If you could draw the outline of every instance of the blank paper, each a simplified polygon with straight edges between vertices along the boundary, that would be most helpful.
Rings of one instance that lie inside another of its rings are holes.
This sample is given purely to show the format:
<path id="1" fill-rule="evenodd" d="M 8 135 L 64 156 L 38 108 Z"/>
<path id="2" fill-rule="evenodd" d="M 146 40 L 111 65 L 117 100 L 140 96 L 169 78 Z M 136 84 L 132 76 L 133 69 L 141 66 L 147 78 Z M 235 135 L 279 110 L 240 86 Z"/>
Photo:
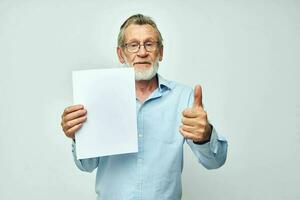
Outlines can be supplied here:
<path id="1" fill-rule="evenodd" d="M 109 69 L 101 69 L 74 71 L 72 75 L 73 81 L 73 104 L 82 104 L 87 110 L 87 120 L 75 135 L 77 159 L 87 158 L 111 155 L 138 152 L 136 112 L 136 106 L 135 85 L 134 72 L 133 68 L 111 68 Z"/>

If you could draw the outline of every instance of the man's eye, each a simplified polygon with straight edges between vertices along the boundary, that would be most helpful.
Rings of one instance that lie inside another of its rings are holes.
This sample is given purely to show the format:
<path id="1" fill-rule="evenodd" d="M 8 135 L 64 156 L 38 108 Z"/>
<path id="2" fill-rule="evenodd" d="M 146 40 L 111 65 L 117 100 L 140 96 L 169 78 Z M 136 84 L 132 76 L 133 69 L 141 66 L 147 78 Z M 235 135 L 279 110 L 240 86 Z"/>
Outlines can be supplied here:
<path id="1" fill-rule="evenodd" d="M 146 44 L 145 42 L 145 46 L 151 47 L 155 44 L 151 42 L 147 42 Z"/>
<path id="2" fill-rule="evenodd" d="M 130 45 L 128 46 L 133 48 L 138 46 L 138 44 L 137 43 L 128 44 Z"/>

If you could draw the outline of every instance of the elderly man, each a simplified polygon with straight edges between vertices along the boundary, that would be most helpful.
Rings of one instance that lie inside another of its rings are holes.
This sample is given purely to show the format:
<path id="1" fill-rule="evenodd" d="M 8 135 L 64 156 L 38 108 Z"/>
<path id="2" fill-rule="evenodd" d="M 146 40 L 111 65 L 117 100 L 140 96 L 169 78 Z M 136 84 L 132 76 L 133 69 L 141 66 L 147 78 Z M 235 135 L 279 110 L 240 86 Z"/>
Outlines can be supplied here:
<path id="1" fill-rule="evenodd" d="M 227 152 L 227 141 L 219 135 L 208 121 L 207 114 L 202 105 L 202 91 L 199 85 L 195 86 L 194 91 L 188 87 L 165 79 L 157 73 L 159 63 L 163 58 L 163 39 L 154 21 L 150 18 L 140 14 L 129 17 L 121 26 L 118 41 L 117 54 L 120 62 L 134 68 L 135 72 L 136 102 L 138 133 L 138 153 L 125 154 L 77 160 L 76 155 L 76 142 L 74 138 L 75 133 L 83 126 L 88 116 L 88 112 L 83 105 L 74 105 L 67 108 L 63 112 L 61 125 L 66 136 L 73 139 L 73 154 L 75 163 L 80 170 L 90 172 L 97 168 L 96 187 L 97 198 L 103 200 L 176 200 L 181 199 L 181 175 L 183 167 L 183 145 L 186 141 L 201 164 L 208 169 L 218 168 L 225 163 Z"/>

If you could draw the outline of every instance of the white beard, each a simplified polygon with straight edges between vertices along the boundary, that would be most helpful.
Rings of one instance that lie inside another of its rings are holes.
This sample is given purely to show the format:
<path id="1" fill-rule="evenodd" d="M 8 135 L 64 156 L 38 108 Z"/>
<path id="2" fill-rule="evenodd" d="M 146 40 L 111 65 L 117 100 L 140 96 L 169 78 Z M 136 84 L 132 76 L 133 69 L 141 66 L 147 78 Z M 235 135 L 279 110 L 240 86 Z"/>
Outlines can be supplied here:
<path id="1" fill-rule="evenodd" d="M 159 58 L 157 58 L 154 63 L 150 68 L 144 69 L 138 69 L 134 68 L 135 74 L 135 79 L 136 81 L 147 80 L 151 80 L 157 73 L 159 65 Z M 126 59 L 124 64 L 128 67 L 134 67 L 128 63 Z"/>

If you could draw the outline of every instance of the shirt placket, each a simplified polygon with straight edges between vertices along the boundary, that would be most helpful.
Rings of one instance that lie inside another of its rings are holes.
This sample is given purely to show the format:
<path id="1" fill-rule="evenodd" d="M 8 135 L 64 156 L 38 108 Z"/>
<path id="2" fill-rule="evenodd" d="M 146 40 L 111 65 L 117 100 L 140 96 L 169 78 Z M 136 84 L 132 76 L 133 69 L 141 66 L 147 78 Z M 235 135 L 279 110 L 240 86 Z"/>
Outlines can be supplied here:
<path id="1" fill-rule="evenodd" d="M 143 171 L 144 153 L 144 139 L 143 135 L 144 125 L 143 121 L 144 115 L 143 108 L 143 104 L 137 101 L 138 107 L 137 117 L 138 131 L 138 145 L 137 164 L 137 172 L 138 176 L 137 187 L 139 192 L 138 193 L 138 199 L 140 200 L 144 199 L 142 197 L 143 193 L 142 189 L 143 183 Z"/>

